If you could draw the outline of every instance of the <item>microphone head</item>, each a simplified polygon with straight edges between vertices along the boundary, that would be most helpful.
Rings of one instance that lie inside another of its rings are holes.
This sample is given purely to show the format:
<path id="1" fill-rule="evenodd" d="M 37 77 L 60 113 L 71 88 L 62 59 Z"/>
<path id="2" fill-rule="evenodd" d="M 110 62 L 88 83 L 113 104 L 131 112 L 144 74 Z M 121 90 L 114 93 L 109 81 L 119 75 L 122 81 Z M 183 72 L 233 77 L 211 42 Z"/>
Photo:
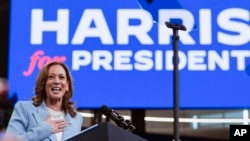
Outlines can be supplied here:
<path id="1" fill-rule="evenodd" d="M 109 106 L 103 105 L 100 110 L 105 116 L 113 120 L 118 126 L 123 128 L 124 129 L 132 128 L 130 126 L 132 125 L 128 125 L 131 123 L 127 123 L 122 116 L 121 116 L 113 110 L 108 107 Z"/>
<path id="2" fill-rule="evenodd" d="M 101 108 L 101 112 L 105 115 L 108 116 L 111 114 L 112 110 L 113 109 L 111 109 L 105 105 L 104 104 Z"/>

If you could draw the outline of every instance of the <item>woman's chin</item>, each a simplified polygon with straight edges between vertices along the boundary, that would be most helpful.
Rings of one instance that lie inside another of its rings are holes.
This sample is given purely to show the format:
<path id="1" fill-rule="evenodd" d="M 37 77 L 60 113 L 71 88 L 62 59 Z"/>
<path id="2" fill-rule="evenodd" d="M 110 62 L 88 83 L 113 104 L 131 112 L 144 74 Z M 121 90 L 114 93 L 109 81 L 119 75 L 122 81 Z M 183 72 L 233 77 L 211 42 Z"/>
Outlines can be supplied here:
<path id="1" fill-rule="evenodd" d="M 60 96 L 57 96 L 49 98 L 50 100 L 55 101 L 59 101 L 63 98 Z"/>

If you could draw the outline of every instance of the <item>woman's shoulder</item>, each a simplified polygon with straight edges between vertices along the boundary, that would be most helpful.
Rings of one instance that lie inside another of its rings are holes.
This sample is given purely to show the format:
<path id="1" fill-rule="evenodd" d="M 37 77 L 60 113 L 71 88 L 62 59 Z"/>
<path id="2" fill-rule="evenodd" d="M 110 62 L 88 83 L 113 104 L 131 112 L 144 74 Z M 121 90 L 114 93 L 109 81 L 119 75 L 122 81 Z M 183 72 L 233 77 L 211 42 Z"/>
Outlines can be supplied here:
<path id="1" fill-rule="evenodd" d="M 79 112 L 78 111 L 75 117 L 75 119 L 76 119 L 78 124 L 81 126 L 82 126 L 83 122 L 83 117 L 81 113 Z"/>
<path id="2" fill-rule="evenodd" d="M 32 101 L 17 101 L 17 104 L 16 102 L 15 107 L 19 107 L 22 106 L 27 107 L 34 106 Z"/>
<path id="3" fill-rule="evenodd" d="M 75 117 L 75 119 L 76 119 L 80 121 L 84 120 L 83 119 L 83 118 L 82 114 L 79 112 L 78 111 Z"/>

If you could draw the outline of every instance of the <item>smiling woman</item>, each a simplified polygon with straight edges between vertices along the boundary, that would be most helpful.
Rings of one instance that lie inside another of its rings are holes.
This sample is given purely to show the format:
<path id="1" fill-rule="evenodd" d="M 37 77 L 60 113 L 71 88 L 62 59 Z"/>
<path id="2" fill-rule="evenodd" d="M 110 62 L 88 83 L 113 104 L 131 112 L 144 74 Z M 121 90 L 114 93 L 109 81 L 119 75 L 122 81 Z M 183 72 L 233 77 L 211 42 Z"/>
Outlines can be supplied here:
<path id="1" fill-rule="evenodd" d="M 80 132 L 81 130 L 83 119 L 81 115 L 77 111 L 75 107 L 73 102 L 70 101 L 73 94 L 72 78 L 66 65 L 62 63 L 56 62 L 51 62 L 43 67 L 40 72 L 37 78 L 35 88 L 35 95 L 32 99 L 32 101 L 20 101 L 16 104 L 6 131 L 6 136 L 15 140 L 31 140 L 44 141 L 48 140 L 55 141 L 61 141 L 71 136 Z"/>

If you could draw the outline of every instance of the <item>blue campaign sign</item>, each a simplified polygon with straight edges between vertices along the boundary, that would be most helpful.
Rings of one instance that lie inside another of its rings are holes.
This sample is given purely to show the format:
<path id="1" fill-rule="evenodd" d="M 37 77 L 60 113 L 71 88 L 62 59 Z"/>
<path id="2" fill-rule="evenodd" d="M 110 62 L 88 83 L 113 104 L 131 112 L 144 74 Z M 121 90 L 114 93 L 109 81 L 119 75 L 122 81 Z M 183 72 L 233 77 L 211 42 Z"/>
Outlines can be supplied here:
<path id="1" fill-rule="evenodd" d="M 160 23 L 174 19 L 178 19 L 185 25 L 192 28 L 179 32 L 180 38 L 179 42 L 180 108 L 250 108 L 250 22 L 249 0 L 225 0 L 221 1 L 209 0 L 177 0 L 167 1 L 171 3 L 176 3 L 169 7 L 156 6 L 157 17 L 141 7 L 136 0 L 94 0 L 90 1 L 74 0 L 26 0 L 24 5 L 21 0 L 11 0 L 9 66 L 9 76 L 10 94 L 17 94 L 19 100 L 29 100 L 34 94 L 35 79 L 41 67 L 52 60 L 65 62 L 68 66 L 74 79 L 74 95 L 73 100 L 79 108 L 99 108 L 104 104 L 114 108 L 173 108 L 173 69 L 172 30 Z M 196 24 L 198 29 L 192 29 Z M 176 8 L 173 5 L 182 5 Z"/>
<path id="2" fill-rule="evenodd" d="M 164 24 L 165 26 L 165 22 L 168 22 L 172 24 L 181 25 L 185 25 L 186 28 L 191 29 L 196 29 L 197 27 L 197 26 L 194 20 L 192 13 L 187 10 L 184 8 L 182 6 L 178 0 L 173 0 L 169 1 L 165 0 L 137 0 L 139 6 L 150 13 L 152 17 L 154 22 L 156 22 L 160 24 Z"/>

